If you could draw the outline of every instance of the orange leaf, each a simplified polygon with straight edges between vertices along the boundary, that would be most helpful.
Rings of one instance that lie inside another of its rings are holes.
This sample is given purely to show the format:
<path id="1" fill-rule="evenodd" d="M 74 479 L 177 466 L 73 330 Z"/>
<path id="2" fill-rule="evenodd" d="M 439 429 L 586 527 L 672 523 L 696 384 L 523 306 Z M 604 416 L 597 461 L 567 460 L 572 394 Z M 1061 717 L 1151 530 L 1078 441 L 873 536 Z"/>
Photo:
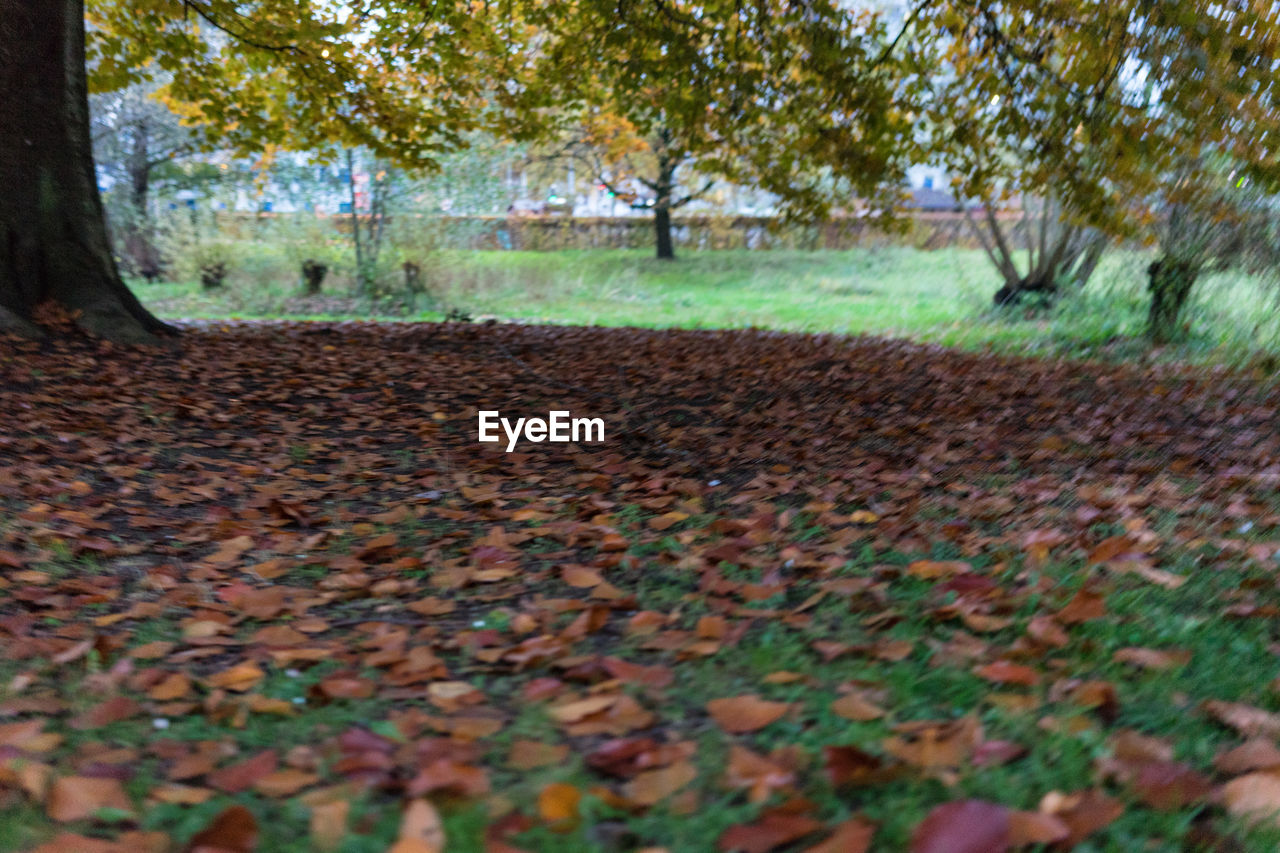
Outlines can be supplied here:
<path id="1" fill-rule="evenodd" d="M 552 783 L 543 787 L 538 797 L 538 811 L 543 820 L 553 823 L 565 823 L 573 821 L 578 817 L 578 808 L 582 795 L 580 790 L 575 786 L 562 783 Z"/>
<path id="2" fill-rule="evenodd" d="M 210 676 L 208 680 L 211 686 L 238 692 L 244 692 L 252 688 L 265 677 L 265 673 L 255 664 L 249 662 L 245 662 Z"/>
<path id="3" fill-rule="evenodd" d="M 764 700 L 751 694 L 713 700 L 706 704 L 706 709 L 721 728 L 730 733 L 742 733 L 755 731 L 780 719 L 791 709 L 791 704 Z"/>
<path id="4" fill-rule="evenodd" d="M 155 701 L 169 701 L 181 698 L 189 692 L 191 686 L 190 681 L 185 674 L 178 672 L 169 675 L 151 688 L 148 692 L 148 696 Z"/>

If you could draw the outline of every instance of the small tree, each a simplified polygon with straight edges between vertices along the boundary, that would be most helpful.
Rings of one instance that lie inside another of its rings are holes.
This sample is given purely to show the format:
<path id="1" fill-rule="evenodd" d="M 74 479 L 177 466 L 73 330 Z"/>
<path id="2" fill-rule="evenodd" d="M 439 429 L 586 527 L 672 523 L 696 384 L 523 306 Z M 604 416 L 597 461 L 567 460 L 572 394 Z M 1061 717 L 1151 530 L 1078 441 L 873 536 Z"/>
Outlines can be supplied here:
<path id="1" fill-rule="evenodd" d="M 670 211 L 699 197 L 720 177 L 778 194 L 794 212 L 822 213 L 833 200 L 831 174 L 838 170 L 839 185 L 853 195 L 881 198 L 898 183 L 911 151 L 912 127 L 902 102 L 907 87 L 890 50 L 883 15 L 830 0 L 739 2 L 735 0 L 707 0 L 694 9 L 661 2 L 652 8 L 603 0 L 585 0 L 577 4 L 544 4 L 535 19 L 551 35 L 538 56 L 534 85 L 523 94 L 534 104 L 561 104 L 561 122 L 543 126 L 552 141 L 583 136 L 600 150 L 602 168 L 594 170 L 617 190 L 620 175 L 636 180 L 652 194 L 657 257 L 673 258 Z"/>
<path id="2" fill-rule="evenodd" d="M 157 195 L 183 181 L 187 175 L 178 164 L 196 150 L 199 136 L 196 130 L 181 125 L 178 117 L 165 106 L 157 96 L 159 85 L 139 83 L 120 90 L 90 96 L 94 154 L 99 174 L 112 184 L 103 197 L 116 249 L 127 272 L 151 279 L 160 275 L 162 263 L 156 244 L 156 224 L 152 204 Z"/>
<path id="3" fill-rule="evenodd" d="M 614 197 L 623 201 L 636 211 L 652 211 L 656 257 L 661 260 L 675 259 L 672 225 L 672 213 L 706 195 L 715 185 L 715 177 L 685 175 L 697 167 L 696 160 L 669 127 L 661 125 L 646 133 L 640 133 L 626 118 L 596 115 L 581 134 L 573 136 L 553 158 L 568 156 L 585 165 L 590 174 Z M 694 187 L 682 187 L 682 179 L 692 176 Z M 649 193 L 636 192 L 628 187 L 637 183 Z"/>

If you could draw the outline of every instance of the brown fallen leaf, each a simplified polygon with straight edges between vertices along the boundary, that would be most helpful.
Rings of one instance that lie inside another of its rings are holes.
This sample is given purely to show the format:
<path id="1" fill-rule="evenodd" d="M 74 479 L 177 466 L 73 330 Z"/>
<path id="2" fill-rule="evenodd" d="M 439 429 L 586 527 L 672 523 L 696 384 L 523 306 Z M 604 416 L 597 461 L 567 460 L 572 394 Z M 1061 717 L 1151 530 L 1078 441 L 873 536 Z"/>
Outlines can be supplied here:
<path id="1" fill-rule="evenodd" d="M 569 753 L 569 746 L 562 744 L 549 744 L 535 741 L 523 740 L 514 740 L 507 757 L 507 764 L 516 770 L 526 770 L 558 764 L 564 761 Z"/>
<path id="2" fill-rule="evenodd" d="M 1262 738 L 1254 738 L 1227 752 L 1215 757 L 1214 766 L 1219 772 L 1229 775 L 1238 775 L 1258 770 L 1267 770 L 1280 767 L 1280 750 L 1269 740 Z"/>
<path id="3" fill-rule="evenodd" d="M 337 799 L 315 804 L 311 808 L 309 832 L 316 849 L 323 851 L 337 850 L 347 832 L 347 825 L 351 802 L 346 799 Z"/>
<path id="4" fill-rule="evenodd" d="M 410 801 L 405 808 L 402 818 L 397 845 L 392 850 L 401 849 L 401 853 L 443 853 L 446 847 L 446 836 L 441 816 L 433 805 L 427 800 L 419 798 Z M 408 851 L 403 848 L 405 844 L 410 845 Z"/>
<path id="5" fill-rule="evenodd" d="M 670 766 L 640 773 L 623 786 L 623 795 L 632 803 L 643 806 L 651 806 L 674 794 L 697 777 L 697 769 L 688 761 L 680 761 Z"/>
<path id="6" fill-rule="evenodd" d="M 141 712 L 141 706 L 135 701 L 123 696 L 115 696 L 95 706 L 71 721 L 71 727 L 78 730 L 95 729 L 130 718 Z"/>
<path id="7" fill-rule="evenodd" d="M 1166 670 L 1185 665 L 1191 660 L 1191 652 L 1182 650 L 1161 650 L 1137 647 L 1128 647 L 1116 651 L 1113 655 L 1113 660 L 1122 663 L 1128 663 L 1148 669 L 1159 670 Z"/>
<path id="8" fill-rule="evenodd" d="M 303 789 L 319 782 L 320 777 L 315 774 L 294 768 L 285 768 L 267 774 L 256 780 L 252 786 L 255 791 L 269 797 L 280 798 L 292 796 Z"/>
<path id="9" fill-rule="evenodd" d="M 1009 831 L 1008 836 L 1009 843 L 1014 847 L 1053 844 L 1067 839 L 1071 834 L 1068 826 L 1058 817 L 1040 812 L 1020 811 L 1011 811 L 1008 816 Z"/>
<path id="10" fill-rule="evenodd" d="M 920 560 L 909 564 L 906 570 L 908 575 L 927 580 L 933 580 L 953 577 L 958 574 L 968 573 L 972 571 L 972 565 L 963 561 L 942 561 Z"/>
<path id="11" fill-rule="evenodd" d="M 735 743 L 731 748 L 724 781 L 727 788 L 747 788 L 749 802 L 764 802 L 773 790 L 786 787 L 794 783 L 797 777 L 791 769 Z"/>
<path id="12" fill-rule="evenodd" d="M 821 822 L 807 816 L 770 811 L 751 823 L 731 826 L 723 832 L 717 842 L 717 849 L 723 853 L 768 853 L 776 848 L 800 839 L 822 828 Z"/>
<path id="13" fill-rule="evenodd" d="M 238 793 L 249 789 L 262 779 L 276 770 L 278 763 L 278 757 L 275 750 L 265 750 L 247 760 L 222 768 L 206 775 L 206 781 L 210 786 L 226 793 Z"/>
<path id="14" fill-rule="evenodd" d="M 255 853 L 258 837 L 258 825 L 252 813 L 242 805 L 233 805 L 220 812 L 207 827 L 192 837 L 184 849 L 184 853 Z"/>
<path id="15" fill-rule="evenodd" d="M 191 688 L 191 681 L 184 673 L 176 672 L 170 674 L 148 690 L 148 696 L 155 701 L 170 701 L 181 698 L 187 695 Z"/>
<path id="16" fill-rule="evenodd" d="M 210 676 L 208 682 L 212 687 L 225 689 L 237 692 L 245 692 L 254 687 L 265 677 L 265 673 L 256 664 L 249 662 L 244 662 Z"/>
<path id="17" fill-rule="evenodd" d="M 54 821 L 67 822 L 92 817 L 99 809 L 108 808 L 129 812 L 133 809 L 120 782 L 116 779 L 74 776 L 57 779 L 49 789 L 45 803 L 46 814 Z"/>
<path id="18" fill-rule="evenodd" d="M 883 717 L 886 712 L 873 702 L 858 693 L 851 693 L 833 701 L 830 708 L 833 713 L 846 719 L 859 722 L 865 722 Z"/>
<path id="19" fill-rule="evenodd" d="M 1209 779 L 1182 762 L 1157 761 L 1142 764 L 1131 784 L 1142 802 L 1151 808 L 1163 811 L 1176 811 L 1209 798 L 1214 787 Z"/>
<path id="20" fill-rule="evenodd" d="M 216 796 L 217 792 L 210 788 L 196 787 L 172 783 L 156 785 L 147 793 L 150 801 L 180 805 L 198 805 Z"/>
<path id="21" fill-rule="evenodd" d="M 1105 599 L 1102 594 L 1094 590 L 1082 587 L 1062 610 L 1058 611 L 1056 618 L 1059 622 L 1065 625 L 1077 624 L 1101 618 L 1106 615 Z"/>
<path id="22" fill-rule="evenodd" d="M 55 775 L 54 768 L 48 764 L 19 757 L 11 757 L 0 761 L 0 786 L 22 790 L 34 801 L 39 802 L 44 800 Z"/>
<path id="23" fill-rule="evenodd" d="M 756 731 L 782 718 L 792 707 L 789 703 L 775 702 L 761 699 L 757 696 L 751 694 L 712 700 L 707 703 L 706 709 L 718 725 L 728 733 L 742 733 Z"/>
<path id="24" fill-rule="evenodd" d="M 900 774 L 901 766 L 887 763 L 881 758 L 866 752 L 854 746 L 828 746 L 823 748 L 824 766 L 825 775 L 833 786 L 864 786 L 876 784 L 891 780 Z"/>
<path id="25" fill-rule="evenodd" d="M 886 752 L 909 764 L 928 770 L 959 767 L 965 763 L 982 739 L 981 727 L 974 716 L 970 715 L 955 721 L 924 721 L 896 725 L 894 731 L 900 733 L 883 741 Z"/>
<path id="26" fill-rule="evenodd" d="M 561 567 L 561 577 L 567 585 L 577 588 L 589 588 L 597 586 L 604 582 L 604 578 L 594 569 L 585 566 L 569 564 Z"/>
<path id="27" fill-rule="evenodd" d="M 1070 835 L 1058 843 L 1065 849 L 1069 849 L 1090 835 L 1107 826 L 1124 813 L 1124 806 L 1117 800 L 1098 790 L 1087 790 L 1070 794 L 1053 791 L 1045 795 L 1040 801 L 1038 812 L 1056 817 L 1068 827 Z"/>
<path id="28" fill-rule="evenodd" d="M 616 694 L 589 697 L 549 708 L 548 713 L 555 721 L 562 723 L 574 723 L 608 708 L 614 705 L 620 697 Z"/>
<path id="29" fill-rule="evenodd" d="M 1259 771 L 1235 778 L 1222 787 L 1222 797 L 1229 813 L 1251 823 L 1268 822 L 1280 828 L 1280 773 L 1268 771 Z"/>
<path id="30" fill-rule="evenodd" d="M 1031 619 L 1028 625 L 1027 634 L 1031 639 L 1043 646 L 1054 648 L 1062 648 L 1069 644 L 1069 638 L 1066 632 L 1055 618 L 1051 616 L 1038 616 Z"/>
<path id="31" fill-rule="evenodd" d="M 854 817 L 839 824 L 832 835 L 824 841 L 806 849 L 803 853 L 868 853 L 877 826 L 861 817 Z"/>
<path id="32" fill-rule="evenodd" d="M 1211 716 L 1220 722 L 1234 729 L 1246 737 L 1265 737 L 1273 740 L 1280 739 L 1280 715 L 1243 703 L 1235 703 L 1216 700 L 1211 700 L 1203 703 L 1202 708 Z"/>
<path id="33" fill-rule="evenodd" d="M 1039 682 L 1039 674 L 1029 667 L 1003 660 L 999 660 L 977 668 L 975 672 L 978 676 L 994 683 L 1003 684 L 1013 684 L 1027 686 L 1032 686 Z"/>
<path id="34" fill-rule="evenodd" d="M 312 691 L 320 697 L 327 699 L 363 699 L 371 697 L 377 687 L 371 679 L 352 677 L 333 677 L 321 681 L 313 687 Z"/>
<path id="35" fill-rule="evenodd" d="M 406 790 L 409 795 L 415 797 L 438 791 L 464 796 L 480 796 L 489 792 L 490 786 L 485 769 L 445 758 L 434 761 L 422 768 L 416 776 L 408 783 Z"/>

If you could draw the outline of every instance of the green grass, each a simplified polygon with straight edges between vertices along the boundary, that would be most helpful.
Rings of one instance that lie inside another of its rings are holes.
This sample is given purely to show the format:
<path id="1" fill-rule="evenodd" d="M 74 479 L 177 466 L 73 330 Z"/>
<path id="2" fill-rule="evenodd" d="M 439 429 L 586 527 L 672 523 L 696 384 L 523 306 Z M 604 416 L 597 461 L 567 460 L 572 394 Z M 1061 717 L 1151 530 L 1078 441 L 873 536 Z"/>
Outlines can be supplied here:
<path id="1" fill-rule="evenodd" d="M 423 267 L 430 293 L 411 301 L 393 293 L 382 300 L 347 297 L 348 281 L 339 276 L 327 283 L 325 296 L 301 297 L 293 274 L 268 244 L 253 250 L 224 290 L 206 294 L 195 283 L 133 283 L 145 303 L 167 318 L 410 319 L 441 320 L 447 308 L 459 308 L 474 317 L 526 323 L 689 328 L 763 328 L 801 332 L 898 336 L 965 348 L 1120 359 L 1147 358 L 1150 350 L 1140 337 L 1146 319 L 1145 254 L 1119 251 L 1106 258 L 1086 290 L 1069 296 L 1050 309 L 992 310 L 989 299 L 1000 284 L 986 257 L 978 250 L 954 249 L 926 251 L 897 247 L 843 251 L 688 251 L 674 262 L 660 262 L 641 249 L 548 252 L 437 251 Z M 1280 347 L 1280 316 L 1276 290 L 1258 279 L 1226 273 L 1201 282 L 1193 298 L 1189 339 L 1159 356 L 1199 362 L 1249 362 Z M 390 272 L 383 284 L 395 287 Z"/>

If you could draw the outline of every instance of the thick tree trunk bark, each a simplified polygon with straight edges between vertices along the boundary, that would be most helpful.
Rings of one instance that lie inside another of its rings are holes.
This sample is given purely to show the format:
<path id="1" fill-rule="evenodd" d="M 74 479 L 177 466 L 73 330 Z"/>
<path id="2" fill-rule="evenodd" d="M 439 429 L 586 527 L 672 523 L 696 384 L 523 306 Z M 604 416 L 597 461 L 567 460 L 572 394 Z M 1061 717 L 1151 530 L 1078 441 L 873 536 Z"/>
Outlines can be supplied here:
<path id="1" fill-rule="evenodd" d="M 1151 341 L 1159 344 L 1168 343 L 1179 339 L 1183 336 L 1182 317 L 1185 306 L 1198 276 L 1198 270 L 1190 263 L 1175 260 L 1166 256 L 1152 263 L 1148 268 L 1148 288 L 1151 295 L 1146 334 Z"/>
<path id="2" fill-rule="evenodd" d="M 153 342 L 155 334 L 172 330 L 146 311 L 122 281 L 110 250 L 91 150 L 85 64 L 84 0 L 0 0 L 0 328 L 35 334 L 39 331 L 31 318 L 41 303 L 53 302 L 71 311 L 83 330 L 121 343 Z"/>

